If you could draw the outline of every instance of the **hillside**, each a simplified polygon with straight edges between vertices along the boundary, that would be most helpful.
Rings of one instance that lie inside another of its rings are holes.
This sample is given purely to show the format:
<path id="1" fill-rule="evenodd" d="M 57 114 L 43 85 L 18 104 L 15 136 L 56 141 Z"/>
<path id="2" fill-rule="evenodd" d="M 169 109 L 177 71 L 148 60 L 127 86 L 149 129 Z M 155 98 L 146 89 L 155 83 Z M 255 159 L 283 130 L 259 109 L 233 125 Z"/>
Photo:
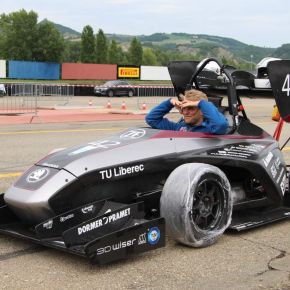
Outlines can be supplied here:
<path id="1" fill-rule="evenodd" d="M 278 48 L 268 48 L 245 44 L 237 40 L 230 38 L 201 34 L 173 33 L 168 34 L 166 33 L 155 33 L 151 35 L 136 35 L 144 47 L 149 47 L 162 50 L 182 53 L 205 57 L 210 57 L 214 56 L 221 59 L 224 58 L 240 61 L 252 62 L 256 63 L 265 57 L 272 56 L 282 58 L 290 58 L 290 44 L 285 44 Z M 119 43 L 126 52 L 134 35 L 106 34 L 106 35 L 109 40 L 114 39 Z M 56 23 L 55 26 L 63 35 L 67 39 L 71 39 L 75 40 L 80 38 L 81 33 Z"/>
<path id="2" fill-rule="evenodd" d="M 58 30 L 63 36 L 66 39 L 73 39 L 80 38 L 81 35 L 82 34 L 72 29 L 62 25 L 51 22 Z M 50 20 L 45 19 L 40 22 L 40 23 L 45 22 Z"/>

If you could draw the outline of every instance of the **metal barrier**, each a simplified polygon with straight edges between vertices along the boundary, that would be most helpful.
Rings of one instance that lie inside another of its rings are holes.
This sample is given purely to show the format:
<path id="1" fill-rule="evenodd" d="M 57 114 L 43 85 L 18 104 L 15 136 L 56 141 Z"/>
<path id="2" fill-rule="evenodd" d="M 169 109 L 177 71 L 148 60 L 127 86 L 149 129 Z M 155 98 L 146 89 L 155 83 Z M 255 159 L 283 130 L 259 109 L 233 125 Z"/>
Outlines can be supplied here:
<path id="1" fill-rule="evenodd" d="M 140 109 L 145 104 L 150 107 L 160 103 L 164 98 L 165 97 L 172 97 L 176 96 L 176 94 L 173 86 L 138 86 L 137 89 L 137 109 Z"/>
<path id="2" fill-rule="evenodd" d="M 6 84 L 6 95 L 0 98 L 0 114 L 32 114 L 37 115 L 37 109 L 43 106 L 47 107 L 50 106 L 60 105 L 64 105 L 68 103 L 70 98 L 74 95 L 74 86 L 66 85 L 47 85 L 26 83 L 16 84 Z"/>

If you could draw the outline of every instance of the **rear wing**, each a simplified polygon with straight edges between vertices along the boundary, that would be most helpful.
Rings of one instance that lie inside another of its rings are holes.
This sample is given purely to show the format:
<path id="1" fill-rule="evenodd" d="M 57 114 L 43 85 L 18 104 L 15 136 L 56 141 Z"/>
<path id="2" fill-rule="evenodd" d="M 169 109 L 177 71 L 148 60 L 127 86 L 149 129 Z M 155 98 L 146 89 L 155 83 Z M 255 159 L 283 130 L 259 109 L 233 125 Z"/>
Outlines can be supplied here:
<path id="1" fill-rule="evenodd" d="M 274 61 L 269 62 L 267 66 L 268 74 L 271 85 L 275 99 L 277 105 L 281 116 L 285 122 L 290 122 L 290 60 L 280 60 Z"/>

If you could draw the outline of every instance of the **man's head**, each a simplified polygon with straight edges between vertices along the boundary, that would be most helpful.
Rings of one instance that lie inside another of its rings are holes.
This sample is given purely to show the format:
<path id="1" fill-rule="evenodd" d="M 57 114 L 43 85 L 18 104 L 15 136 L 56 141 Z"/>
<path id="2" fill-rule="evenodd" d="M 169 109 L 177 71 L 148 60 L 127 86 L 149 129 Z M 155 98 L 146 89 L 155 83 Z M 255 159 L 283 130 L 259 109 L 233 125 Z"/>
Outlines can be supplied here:
<path id="1" fill-rule="evenodd" d="M 196 125 L 200 124 L 203 120 L 203 116 L 201 111 L 200 110 L 197 106 L 187 106 L 189 107 L 184 107 L 181 112 L 182 112 L 184 119 L 185 123 L 192 125 Z M 184 101 L 190 101 L 194 102 L 199 101 L 203 99 L 206 100 L 208 99 L 206 95 L 202 92 L 194 89 L 190 89 L 192 90 L 185 91 L 184 97 Z"/>

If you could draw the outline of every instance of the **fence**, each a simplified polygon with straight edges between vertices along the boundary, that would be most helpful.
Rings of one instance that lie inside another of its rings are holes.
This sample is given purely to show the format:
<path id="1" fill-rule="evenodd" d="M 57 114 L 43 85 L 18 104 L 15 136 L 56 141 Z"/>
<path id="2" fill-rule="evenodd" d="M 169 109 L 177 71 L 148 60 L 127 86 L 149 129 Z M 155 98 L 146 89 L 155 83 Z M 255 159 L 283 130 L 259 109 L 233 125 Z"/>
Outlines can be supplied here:
<path id="1" fill-rule="evenodd" d="M 137 108 L 143 107 L 142 106 L 145 102 L 147 106 L 154 105 L 160 103 L 160 98 L 158 97 L 172 97 L 176 96 L 174 88 L 171 86 L 137 86 Z"/>
<path id="2" fill-rule="evenodd" d="M 27 83 L 23 84 L 6 84 L 6 95 L 0 98 L 0 114 L 32 114 L 37 115 L 37 109 L 43 106 L 48 107 L 46 106 L 64 105 L 68 103 L 70 99 L 74 94 L 74 87 L 67 85 L 50 85 L 34 84 Z"/>
<path id="3" fill-rule="evenodd" d="M 5 84 L 7 94 L 4 97 L 0 98 L 0 114 L 32 114 L 37 117 L 37 109 L 41 108 L 45 108 L 65 105 L 69 103 L 72 97 L 76 95 L 81 96 L 86 95 L 82 92 L 90 92 L 85 96 L 92 96 L 94 86 L 90 85 L 51 85 L 43 84 L 21 83 L 14 84 Z M 173 86 L 165 85 L 143 85 L 141 86 L 134 86 L 135 92 L 134 98 L 130 102 L 133 107 L 137 109 L 142 107 L 145 103 L 147 107 L 151 107 L 161 102 L 165 97 L 167 98 L 175 96 L 175 92 Z M 97 105 L 106 107 L 109 98 L 99 98 L 94 100 Z M 118 103 L 120 99 L 114 98 L 109 100 Z M 84 103 L 79 100 L 80 104 Z"/>

